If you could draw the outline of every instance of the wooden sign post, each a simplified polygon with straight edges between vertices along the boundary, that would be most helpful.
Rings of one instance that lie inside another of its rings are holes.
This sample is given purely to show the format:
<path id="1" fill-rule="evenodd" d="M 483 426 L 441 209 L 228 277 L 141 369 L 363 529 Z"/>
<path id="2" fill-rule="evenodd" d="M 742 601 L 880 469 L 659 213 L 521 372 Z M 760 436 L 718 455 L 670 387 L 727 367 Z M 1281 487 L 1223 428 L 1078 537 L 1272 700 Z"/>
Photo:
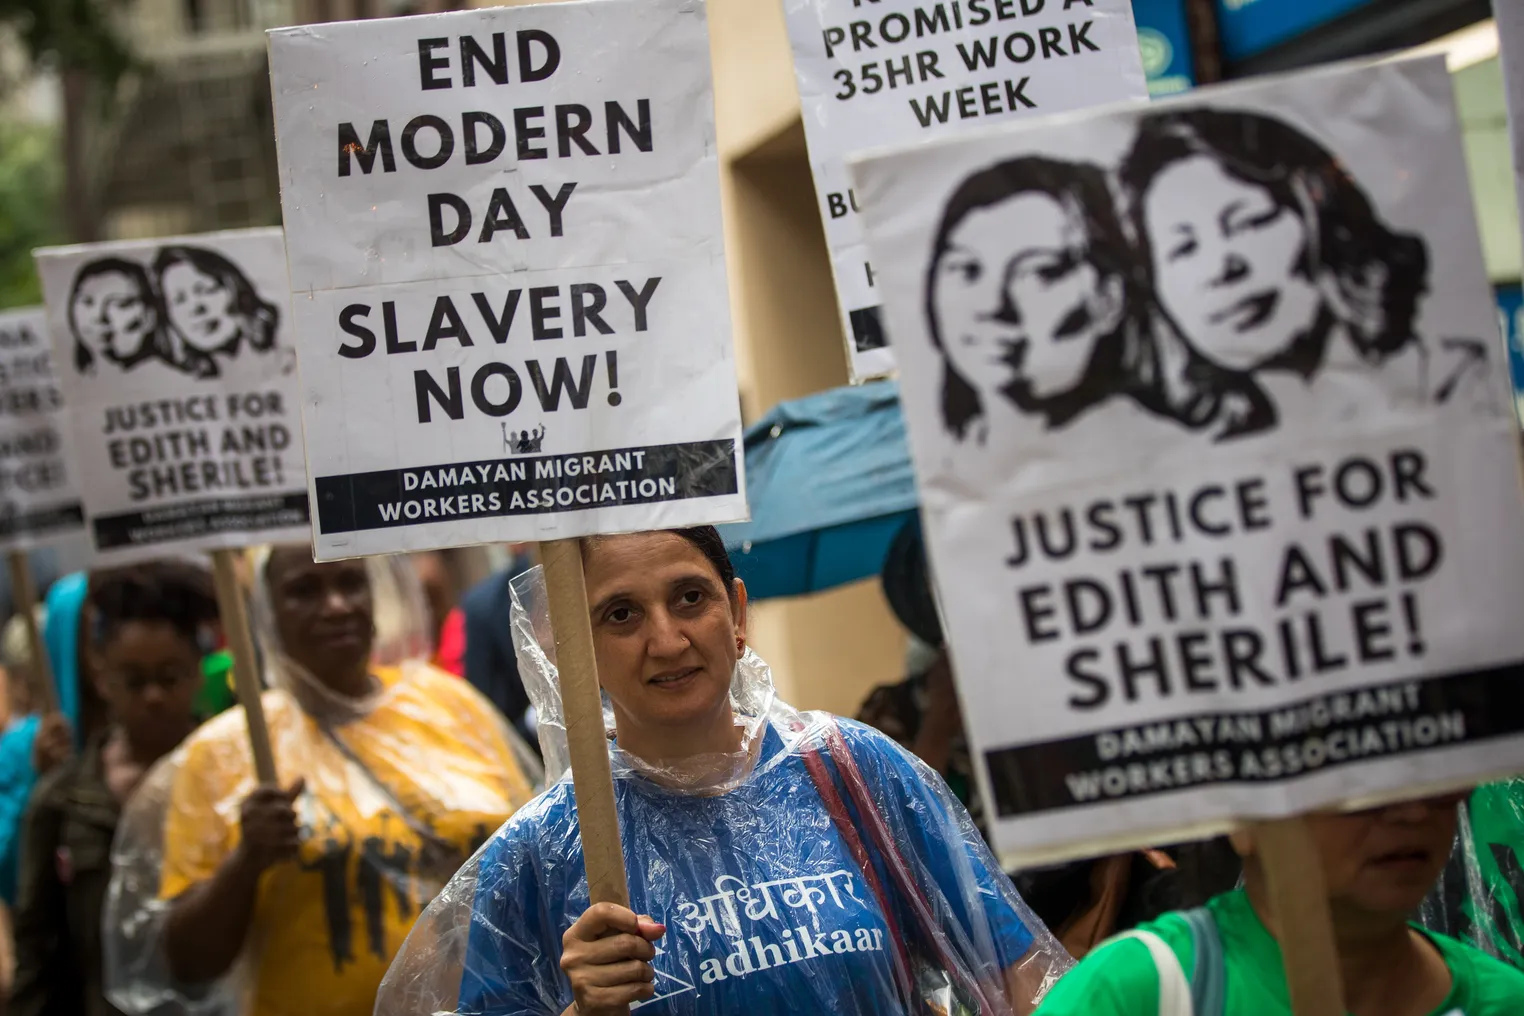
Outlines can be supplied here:
<path id="1" fill-rule="evenodd" d="M 60 705 L 50 661 L 37 617 L 38 596 L 26 551 L 14 550 L 9 553 L 9 565 L 14 608 L 22 619 L 26 634 L 30 659 L 29 678 L 45 715 L 59 711 Z"/>
<path id="2" fill-rule="evenodd" d="M 220 615 L 232 655 L 234 683 L 239 700 L 244 709 L 257 779 L 261 785 L 279 785 L 267 724 L 262 706 L 262 689 L 257 670 L 257 659 L 247 614 L 245 599 L 237 575 L 235 550 L 220 549 L 213 552 L 214 578 Z"/>
<path id="3" fill-rule="evenodd" d="M 591 903 L 608 902 L 628 907 L 628 892 L 590 622 L 580 540 L 564 539 L 540 544 L 556 650 L 560 689 Z"/>
<path id="4" fill-rule="evenodd" d="M 1251 829 L 1266 875 L 1271 907 L 1278 934 L 1294 1016 L 1345 1016 L 1342 983 L 1321 862 L 1304 819 L 1291 818 L 1254 824 Z"/>

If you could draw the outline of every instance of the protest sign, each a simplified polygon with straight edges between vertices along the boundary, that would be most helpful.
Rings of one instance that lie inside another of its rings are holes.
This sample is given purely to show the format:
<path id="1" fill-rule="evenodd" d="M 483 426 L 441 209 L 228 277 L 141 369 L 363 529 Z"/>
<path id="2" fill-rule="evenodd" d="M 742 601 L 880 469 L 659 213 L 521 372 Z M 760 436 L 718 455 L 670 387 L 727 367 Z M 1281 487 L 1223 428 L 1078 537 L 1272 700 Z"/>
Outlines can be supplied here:
<path id="1" fill-rule="evenodd" d="M 1512 607 L 1524 593 L 1524 522 L 1505 358 L 1480 249 L 1449 80 L 1442 58 L 1317 71 L 1048 121 L 864 158 L 853 169 L 902 372 L 902 393 L 967 726 L 998 845 L 1020 861 L 1165 840 L 1170 834 L 1469 781 L 1524 765 L 1524 636 Z"/>
<path id="2" fill-rule="evenodd" d="M 15 551 L 80 533 L 84 527 L 83 511 L 68 456 L 68 418 L 53 369 L 45 308 L 39 307 L 0 312 L 0 549 Z"/>
<path id="3" fill-rule="evenodd" d="M 740 430 L 723 255 L 706 27 L 703 6 L 677 0 L 599 0 L 285 29 L 270 34 L 270 52 L 288 251 L 301 360 L 317 554 L 320 559 L 495 541 L 542 540 L 736 520 L 746 515 L 740 463 Z"/>
<path id="4" fill-rule="evenodd" d="M 30 685 L 45 712 L 57 711 L 57 694 L 36 614 L 37 593 L 26 550 L 37 545 L 82 534 L 86 522 L 69 458 L 68 418 L 54 372 L 45 307 L 0 311 L 0 548 L 8 551 L 12 601 L 25 629 L 29 654 Z"/>
<path id="5" fill-rule="evenodd" d="M 896 365 L 881 324 L 876 271 L 864 245 L 859 203 L 847 174 L 847 156 L 872 148 L 910 143 L 1027 117 L 1146 96 L 1148 92 L 1129 0 L 785 0 L 785 11 L 800 96 L 804 128 L 843 319 L 851 376 L 858 381 L 890 372 Z"/>
<path id="6" fill-rule="evenodd" d="M 305 540 L 309 531 L 282 235 L 280 229 L 258 229 L 165 239 L 93 244 L 38 250 L 36 260 L 46 297 L 54 355 L 70 416 L 78 483 L 97 553 L 104 562 L 281 540 Z"/>

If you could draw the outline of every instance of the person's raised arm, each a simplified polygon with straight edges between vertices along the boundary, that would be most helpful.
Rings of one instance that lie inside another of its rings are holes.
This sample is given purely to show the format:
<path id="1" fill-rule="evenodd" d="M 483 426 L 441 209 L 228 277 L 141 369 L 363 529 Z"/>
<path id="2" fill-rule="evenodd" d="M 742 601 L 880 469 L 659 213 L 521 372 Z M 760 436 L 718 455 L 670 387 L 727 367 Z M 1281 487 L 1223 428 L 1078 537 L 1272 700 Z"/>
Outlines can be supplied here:
<path id="1" fill-rule="evenodd" d="M 237 846 L 227 855 L 210 878 L 188 888 L 175 898 L 166 922 L 164 948 L 172 976 L 186 984 L 202 984 L 225 974 L 238 958 L 254 918 L 261 875 L 271 866 L 295 857 L 299 847 L 299 831 L 293 803 L 305 787 L 300 778 L 289 788 L 258 786 L 243 802 L 240 809 L 241 837 Z"/>

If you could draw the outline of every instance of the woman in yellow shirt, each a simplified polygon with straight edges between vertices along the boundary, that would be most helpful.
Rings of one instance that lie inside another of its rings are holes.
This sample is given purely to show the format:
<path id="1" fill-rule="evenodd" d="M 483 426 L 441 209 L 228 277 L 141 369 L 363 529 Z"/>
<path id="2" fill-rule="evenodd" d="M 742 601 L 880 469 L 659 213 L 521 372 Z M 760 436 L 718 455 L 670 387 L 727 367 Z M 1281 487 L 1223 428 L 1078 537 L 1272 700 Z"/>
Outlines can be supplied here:
<path id="1" fill-rule="evenodd" d="M 282 786 L 256 786 L 243 713 L 236 708 L 206 724 L 185 743 L 168 781 L 158 896 L 168 904 L 157 946 L 172 983 L 192 987 L 222 979 L 238 966 L 239 1011 L 254 1016 L 370 1016 L 381 977 L 423 907 L 456 870 L 533 791 L 506 723 L 471 686 L 416 659 L 399 666 L 377 665 L 377 580 L 387 566 L 373 560 L 315 564 L 306 547 L 280 547 L 256 563 L 254 611 L 270 686 L 263 700 Z"/>

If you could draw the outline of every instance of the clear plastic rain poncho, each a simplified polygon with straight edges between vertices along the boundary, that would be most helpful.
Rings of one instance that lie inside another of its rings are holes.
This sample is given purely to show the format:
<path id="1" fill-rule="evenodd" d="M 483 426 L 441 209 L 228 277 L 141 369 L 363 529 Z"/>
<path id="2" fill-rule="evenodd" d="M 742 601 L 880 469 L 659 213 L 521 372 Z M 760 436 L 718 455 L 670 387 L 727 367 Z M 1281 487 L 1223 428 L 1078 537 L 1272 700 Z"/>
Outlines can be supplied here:
<path id="1" fill-rule="evenodd" d="M 382 975 L 419 914 L 465 859 L 516 809 L 530 799 L 540 776 L 528 747 L 470 685 L 425 663 L 431 649 L 422 622 L 428 616 L 415 578 L 404 559 L 366 558 L 374 608 L 373 693 L 361 700 L 340 697 L 281 651 L 266 580 L 267 553 L 256 555 L 252 613 L 268 689 L 262 697 L 281 785 L 303 778 L 306 786 L 295 802 L 302 842 L 298 859 L 269 869 L 262 877 L 252 924 L 235 967 L 214 985 L 176 983 L 163 952 L 163 929 L 173 898 L 211 877 L 239 841 L 241 803 L 256 785 L 243 710 L 235 707 L 204 725 L 150 773 L 123 811 L 113 850 L 113 875 L 104 915 L 105 981 L 110 1000 L 127 1013 L 209 1012 L 369 1016 Z"/>
<path id="2" fill-rule="evenodd" d="M 942 780 L 882 734 L 826 714 L 798 712 L 775 699 L 769 669 L 748 650 L 733 676 L 731 703 L 744 737 L 740 753 L 687 760 L 682 770 L 655 770 L 612 743 L 610 751 L 632 909 L 666 925 L 654 962 L 656 996 L 633 1007 L 645 1014 L 943 1014 L 1027 1012 L 1072 961 L 1015 892 Z M 382 986 L 376 1012 L 388 1016 L 430 1016 L 440 1013 L 557 1016 L 573 1001 L 569 982 L 558 968 L 563 933 L 589 905 L 570 777 L 541 573 L 537 568 L 514 582 L 514 633 L 522 673 L 538 712 L 542 750 L 554 785 L 514 817 L 447 886 L 419 922 Z M 1007 1002 L 1006 983 L 1019 983 L 1020 999 Z"/>
<path id="3" fill-rule="evenodd" d="M 1458 938 L 1516 967 L 1524 969 L 1524 777 L 1515 777 L 1479 786 L 1460 807 L 1456 841 L 1449 863 L 1421 909 L 1420 920 L 1424 927 Z"/>

